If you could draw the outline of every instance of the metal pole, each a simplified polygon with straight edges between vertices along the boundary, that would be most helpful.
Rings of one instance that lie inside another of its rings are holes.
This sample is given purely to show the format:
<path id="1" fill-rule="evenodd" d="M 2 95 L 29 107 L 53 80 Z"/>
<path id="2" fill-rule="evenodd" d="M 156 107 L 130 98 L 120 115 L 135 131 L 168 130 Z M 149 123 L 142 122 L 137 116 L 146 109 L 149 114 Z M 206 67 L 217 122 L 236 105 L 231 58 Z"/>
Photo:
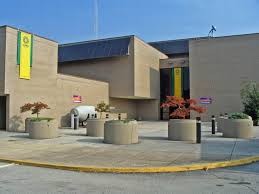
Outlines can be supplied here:
<path id="1" fill-rule="evenodd" d="M 75 128 L 74 127 L 74 114 L 71 114 L 71 129 Z"/>
<path id="2" fill-rule="evenodd" d="M 80 129 L 79 128 L 79 116 L 76 115 L 74 118 L 74 130 Z"/>
<path id="3" fill-rule="evenodd" d="M 216 120 L 214 115 L 212 115 L 212 134 L 215 134 L 215 124 Z"/>
<path id="4" fill-rule="evenodd" d="M 201 143 L 201 118 L 200 117 L 196 117 L 197 122 L 196 123 L 196 143 L 199 144 Z"/>

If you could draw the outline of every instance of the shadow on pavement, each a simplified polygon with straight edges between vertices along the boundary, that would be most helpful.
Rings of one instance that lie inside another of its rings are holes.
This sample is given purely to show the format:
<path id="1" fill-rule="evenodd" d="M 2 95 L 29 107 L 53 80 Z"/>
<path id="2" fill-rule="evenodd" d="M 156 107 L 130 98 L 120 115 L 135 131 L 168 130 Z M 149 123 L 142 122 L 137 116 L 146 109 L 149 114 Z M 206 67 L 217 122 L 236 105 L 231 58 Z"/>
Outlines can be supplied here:
<path id="1" fill-rule="evenodd" d="M 149 140 L 168 140 L 168 138 L 167 137 L 163 137 L 151 136 L 139 136 L 139 140 L 140 139 L 146 140 L 144 139 Z"/>
<path id="2" fill-rule="evenodd" d="M 80 139 L 76 141 L 83 143 L 81 142 L 86 143 L 92 143 L 103 144 L 103 139 L 92 139 L 86 138 L 84 139 Z"/>
<path id="3" fill-rule="evenodd" d="M 80 133 L 82 134 L 79 133 L 66 133 L 63 135 L 68 136 L 83 136 L 81 137 L 86 136 L 88 135 L 85 134 Z"/>
<path id="4" fill-rule="evenodd" d="M 25 134 L 21 135 L 15 135 L 9 137 L 16 138 L 24 138 L 29 139 L 29 134 Z"/>

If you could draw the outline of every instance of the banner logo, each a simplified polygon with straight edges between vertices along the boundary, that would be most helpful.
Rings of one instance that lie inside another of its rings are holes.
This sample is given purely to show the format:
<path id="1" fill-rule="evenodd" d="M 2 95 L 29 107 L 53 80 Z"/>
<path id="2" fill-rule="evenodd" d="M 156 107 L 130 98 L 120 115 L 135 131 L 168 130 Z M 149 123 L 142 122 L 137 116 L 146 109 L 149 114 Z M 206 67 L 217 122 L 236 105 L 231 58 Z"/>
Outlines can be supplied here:
<path id="1" fill-rule="evenodd" d="M 33 43 L 33 37 L 31 34 L 19 31 L 18 32 L 17 51 L 17 64 L 20 65 L 19 70 L 19 77 L 22 79 L 30 79 L 31 77 L 31 71 L 32 61 Z"/>

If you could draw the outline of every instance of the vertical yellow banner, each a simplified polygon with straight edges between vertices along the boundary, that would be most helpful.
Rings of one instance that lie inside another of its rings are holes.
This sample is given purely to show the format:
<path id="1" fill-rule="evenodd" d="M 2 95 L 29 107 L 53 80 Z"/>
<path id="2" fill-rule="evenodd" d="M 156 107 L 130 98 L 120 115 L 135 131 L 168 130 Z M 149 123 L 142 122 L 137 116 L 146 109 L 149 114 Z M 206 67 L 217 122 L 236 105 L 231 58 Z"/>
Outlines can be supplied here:
<path id="1" fill-rule="evenodd" d="M 20 70 L 19 77 L 22 79 L 30 79 L 31 75 L 30 77 L 32 54 L 32 35 L 28 33 L 23 32 L 19 32 L 18 39 L 18 63 L 20 66 Z"/>
<path id="2" fill-rule="evenodd" d="M 181 68 L 174 68 L 174 96 L 181 97 L 182 97 L 182 75 Z"/>

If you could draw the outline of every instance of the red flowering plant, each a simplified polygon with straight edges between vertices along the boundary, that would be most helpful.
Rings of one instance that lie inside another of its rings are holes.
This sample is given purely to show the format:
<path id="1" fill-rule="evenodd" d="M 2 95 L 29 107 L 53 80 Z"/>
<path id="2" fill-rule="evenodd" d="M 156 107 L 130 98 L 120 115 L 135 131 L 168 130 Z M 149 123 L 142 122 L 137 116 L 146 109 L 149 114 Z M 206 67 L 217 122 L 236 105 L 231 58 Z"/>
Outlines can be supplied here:
<path id="1" fill-rule="evenodd" d="M 31 111 L 31 114 L 36 114 L 37 118 L 36 116 L 36 120 L 52 120 L 52 118 L 39 118 L 39 115 L 42 110 L 46 109 L 50 109 L 48 105 L 44 103 L 40 102 L 37 102 L 33 103 L 28 103 L 24 104 L 21 108 L 20 106 L 20 112 L 22 113 L 26 112 Z"/>
<path id="2" fill-rule="evenodd" d="M 171 96 L 167 96 L 166 100 L 161 106 L 162 108 L 166 107 L 169 108 L 173 108 L 174 111 L 169 115 L 174 119 L 186 119 L 190 117 L 190 112 L 193 111 L 200 113 L 200 114 L 205 112 L 206 110 L 205 108 L 197 105 L 197 101 L 194 99 L 185 99 L 181 97 Z"/>

